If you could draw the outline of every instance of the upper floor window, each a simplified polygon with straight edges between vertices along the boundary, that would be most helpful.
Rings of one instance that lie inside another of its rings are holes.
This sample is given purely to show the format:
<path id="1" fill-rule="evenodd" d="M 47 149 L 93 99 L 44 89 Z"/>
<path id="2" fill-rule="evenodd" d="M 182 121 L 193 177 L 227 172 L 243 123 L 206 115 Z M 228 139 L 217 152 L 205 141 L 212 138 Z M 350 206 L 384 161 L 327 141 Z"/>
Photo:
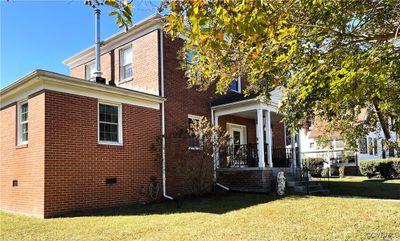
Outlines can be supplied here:
<path id="1" fill-rule="evenodd" d="M 125 48 L 120 51 L 120 80 L 124 80 L 132 78 L 132 59 L 133 61 L 132 48 L 130 47 L 126 48 Z"/>
<path id="2" fill-rule="evenodd" d="M 367 154 L 367 139 L 365 138 L 361 139 L 359 141 L 359 152 L 362 154 Z"/>
<path id="3" fill-rule="evenodd" d="M 93 76 L 95 71 L 96 71 L 96 67 L 95 63 L 91 63 L 93 64 L 89 64 L 85 66 L 85 78 L 86 80 L 90 80 Z"/>
<path id="4" fill-rule="evenodd" d="M 24 101 L 19 103 L 18 123 L 18 144 L 26 144 L 28 141 L 28 101 Z"/>
<path id="5" fill-rule="evenodd" d="M 241 79 L 240 77 L 237 79 L 232 81 L 231 84 L 231 89 L 230 87 L 231 91 L 232 91 L 236 92 L 241 93 Z"/>
<path id="6" fill-rule="evenodd" d="M 121 112 L 121 105 L 115 105 L 103 103 L 99 103 L 99 121 L 98 125 L 99 131 L 99 142 L 104 144 L 111 143 L 117 143 L 122 144 L 122 130 L 121 121 L 122 117 Z"/>

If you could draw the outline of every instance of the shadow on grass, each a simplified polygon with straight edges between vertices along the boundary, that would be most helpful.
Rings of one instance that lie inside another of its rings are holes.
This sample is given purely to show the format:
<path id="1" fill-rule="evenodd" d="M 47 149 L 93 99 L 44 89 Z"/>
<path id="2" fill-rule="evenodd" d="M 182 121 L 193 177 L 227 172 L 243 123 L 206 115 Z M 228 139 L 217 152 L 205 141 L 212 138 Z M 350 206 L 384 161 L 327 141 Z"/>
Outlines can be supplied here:
<path id="1" fill-rule="evenodd" d="M 175 201 L 165 201 L 158 203 L 111 208 L 96 210 L 77 212 L 62 216 L 66 217 L 101 216 L 130 216 L 151 215 L 174 214 L 194 212 L 217 214 L 223 214 L 245 208 L 286 198 L 297 199 L 307 198 L 307 196 L 285 196 L 279 197 L 268 194 L 229 193 L 217 194 L 211 194 L 201 197 L 191 197 L 184 200 L 182 208 L 178 208 Z"/>
<path id="2" fill-rule="evenodd" d="M 400 199 L 400 184 L 392 183 L 385 183 L 384 180 L 375 179 L 360 181 L 362 182 L 350 181 L 338 181 L 330 179 L 329 182 L 325 180 L 325 181 L 320 182 L 324 187 L 330 190 L 331 194 L 336 195 L 358 196 L 362 197 L 384 199 Z"/>

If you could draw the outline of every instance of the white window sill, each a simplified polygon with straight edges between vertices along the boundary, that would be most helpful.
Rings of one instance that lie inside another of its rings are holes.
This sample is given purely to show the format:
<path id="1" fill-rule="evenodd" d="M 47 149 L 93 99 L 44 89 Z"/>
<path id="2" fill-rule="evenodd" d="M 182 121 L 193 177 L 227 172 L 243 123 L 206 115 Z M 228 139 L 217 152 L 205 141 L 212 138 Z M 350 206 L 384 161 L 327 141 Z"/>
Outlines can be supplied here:
<path id="1" fill-rule="evenodd" d="M 97 143 L 100 145 L 104 145 L 119 146 L 123 146 L 123 143 L 115 142 L 100 141 Z"/>
<path id="2" fill-rule="evenodd" d="M 198 151 L 202 149 L 199 147 L 188 147 L 188 150 L 195 150 Z"/>
<path id="3" fill-rule="evenodd" d="M 123 84 L 134 80 L 133 79 L 131 76 L 130 78 L 128 78 L 120 80 L 118 84 Z"/>

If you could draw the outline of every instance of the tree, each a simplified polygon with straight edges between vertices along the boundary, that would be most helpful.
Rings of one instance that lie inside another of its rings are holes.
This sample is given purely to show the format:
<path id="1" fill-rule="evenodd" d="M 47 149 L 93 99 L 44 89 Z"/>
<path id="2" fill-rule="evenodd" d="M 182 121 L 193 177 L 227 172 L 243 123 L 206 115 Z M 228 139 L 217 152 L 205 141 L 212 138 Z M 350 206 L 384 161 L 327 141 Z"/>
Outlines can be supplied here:
<path id="1" fill-rule="evenodd" d="M 116 18 L 116 24 L 121 27 L 123 27 L 127 30 L 131 25 L 132 27 L 132 8 L 134 7 L 133 2 L 133 0 L 128 0 L 130 1 L 124 0 L 84 0 L 84 4 L 92 7 L 93 8 L 97 8 L 101 6 L 107 6 L 111 7 L 112 11 L 109 12 L 109 16 L 115 16 Z"/>
<path id="2" fill-rule="evenodd" d="M 280 86 L 285 86 L 284 97 L 280 110 L 286 114 L 284 119 L 291 131 L 299 128 L 303 120 L 317 116 L 330 123 L 330 127 L 339 131 L 348 143 L 354 147 L 357 138 L 380 126 L 383 130 L 385 140 L 390 141 L 390 127 L 400 135 L 400 34 L 398 33 L 400 24 L 400 3 L 396 0 L 270 0 L 238 1 L 232 0 L 210 1 L 200 0 L 182 1 L 175 0 L 164 2 L 164 7 L 168 7 L 170 12 L 166 14 L 166 30 L 174 37 L 182 36 L 185 41 L 181 54 L 182 64 L 191 85 L 205 88 L 216 82 L 218 93 L 224 93 L 235 76 L 245 77 L 250 82 L 245 94 L 255 93 L 268 98 L 270 91 Z M 194 61 L 185 61 L 189 53 L 195 53 Z M 361 111 L 367 111 L 366 119 L 360 118 Z M 392 119 L 393 125 L 388 124 Z"/>

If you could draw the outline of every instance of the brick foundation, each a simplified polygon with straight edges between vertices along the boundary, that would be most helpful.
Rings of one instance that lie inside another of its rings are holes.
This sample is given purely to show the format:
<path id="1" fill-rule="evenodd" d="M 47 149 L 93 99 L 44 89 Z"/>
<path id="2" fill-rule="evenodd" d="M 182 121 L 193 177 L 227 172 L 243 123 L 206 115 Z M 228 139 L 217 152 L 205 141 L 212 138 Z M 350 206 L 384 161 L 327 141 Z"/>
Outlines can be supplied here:
<path id="1" fill-rule="evenodd" d="M 270 193 L 272 189 L 271 185 L 273 176 L 272 173 L 272 169 L 248 168 L 244 169 L 226 168 L 221 169 L 217 170 L 218 182 L 219 183 L 231 189 L 232 190 L 248 192 L 263 192 Z"/>

